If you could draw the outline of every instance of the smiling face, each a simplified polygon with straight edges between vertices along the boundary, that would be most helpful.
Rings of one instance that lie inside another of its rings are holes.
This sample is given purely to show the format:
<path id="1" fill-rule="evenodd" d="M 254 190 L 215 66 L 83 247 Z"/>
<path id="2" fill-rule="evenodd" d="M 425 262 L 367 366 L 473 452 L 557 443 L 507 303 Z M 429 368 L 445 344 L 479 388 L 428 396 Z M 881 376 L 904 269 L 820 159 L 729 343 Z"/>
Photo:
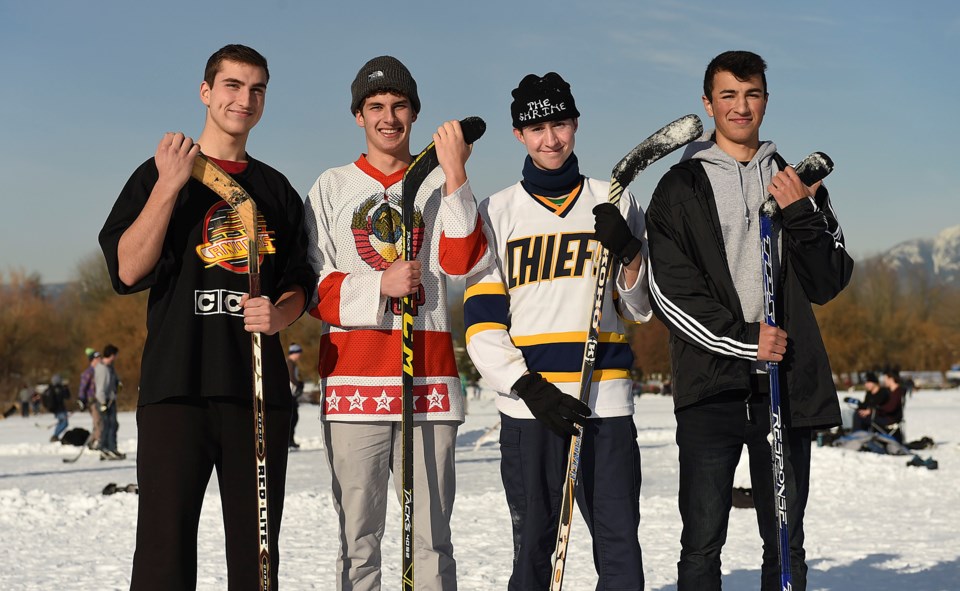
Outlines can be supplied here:
<path id="1" fill-rule="evenodd" d="M 526 148 L 535 165 L 542 170 L 557 170 L 562 166 L 573 152 L 575 143 L 575 135 L 578 125 L 578 118 L 540 123 L 513 130 L 515 136 Z"/>
<path id="2" fill-rule="evenodd" d="M 760 74 L 741 80 L 729 71 L 720 71 L 714 74 L 711 95 L 701 97 L 707 114 L 715 120 L 717 145 L 726 152 L 741 160 L 745 151 L 751 154 L 759 148 L 759 130 L 765 113 L 768 97 Z"/>
<path id="3" fill-rule="evenodd" d="M 258 66 L 227 60 L 223 60 L 212 84 L 205 81 L 201 84 L 201 100 L 208 107 L 206 129 L 214 129 L 238 139 L 245 138 L 260 119 L 263 113 L 267 81 L 267 75 L 264 69 Z"/>
<path id="4" fill-rule="evenodd" d="M 410 154 L 409 145 L 411 127 L 418 117 L 407 97 L 391 93 L 379 93 L 366 97 L 356 115 L 357 125 L 364 128 L 368 152 L 368 156 L 386 155 L 394 158 L 408 159 Z"/>

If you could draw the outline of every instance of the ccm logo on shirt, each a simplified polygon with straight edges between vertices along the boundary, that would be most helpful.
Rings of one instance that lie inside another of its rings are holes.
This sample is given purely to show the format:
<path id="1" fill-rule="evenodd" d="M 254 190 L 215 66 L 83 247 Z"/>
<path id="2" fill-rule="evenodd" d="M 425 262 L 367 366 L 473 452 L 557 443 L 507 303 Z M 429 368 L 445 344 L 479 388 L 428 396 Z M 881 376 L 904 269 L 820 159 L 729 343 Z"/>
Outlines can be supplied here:
<path id="1" fill-rule="evenodd" d="M 202 315 L 225 314 L 236 316 L 243 316 L 243 309 L 239 302 L 244 293 L 220 289 L 221 290 L 199 290 L 195 291 L 195 315 Z"/>

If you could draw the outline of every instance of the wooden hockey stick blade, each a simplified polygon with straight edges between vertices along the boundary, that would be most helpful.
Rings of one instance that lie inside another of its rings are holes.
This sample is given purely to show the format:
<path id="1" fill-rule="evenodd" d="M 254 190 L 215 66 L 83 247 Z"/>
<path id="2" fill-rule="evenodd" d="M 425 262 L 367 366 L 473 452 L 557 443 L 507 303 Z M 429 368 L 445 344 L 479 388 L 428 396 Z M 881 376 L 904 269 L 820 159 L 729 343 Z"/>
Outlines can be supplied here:
<path id="1" fill-rule="evenodd" d="M 192 177 L 200 182 L 218 195 L 236 211 L 248 236 L 255 235 L 257 214 L 255 203 L 247 191 L 219 166 L 201 153 L 196 158 L 192 171 Z"/>

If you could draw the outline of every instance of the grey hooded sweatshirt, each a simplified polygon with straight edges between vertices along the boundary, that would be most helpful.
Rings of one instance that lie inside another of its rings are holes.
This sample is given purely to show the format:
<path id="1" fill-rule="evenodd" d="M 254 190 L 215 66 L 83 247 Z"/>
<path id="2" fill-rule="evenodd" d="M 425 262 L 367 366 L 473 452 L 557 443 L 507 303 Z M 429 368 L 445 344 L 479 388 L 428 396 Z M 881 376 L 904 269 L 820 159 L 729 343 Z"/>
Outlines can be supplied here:
<path id="1" fill-rule="evenodd" d="M 764 318 L 764 302 L 761 246 L 759 230 L 759 210 L 769 194 L 766 188 L 779 168 L 773 158 L 776 148 L 774 143 L 767 141 L 761 142 L 758 151 L 748 163 L 741 163 L 718 147 L 713 140 L 714 130 L 710 129 L 686 147 L 681 160 L 700 160 L 712 186 L 719 217 L 727 263 L 741 303 L 744 319 L 749 322 L 762 322 Z M 772 241 L 775 284 L 780 264 L 779 225 L 774 223 Z M 766 363 L 754 361 L 752 367 L 754 373 L 765 373 Z"/>

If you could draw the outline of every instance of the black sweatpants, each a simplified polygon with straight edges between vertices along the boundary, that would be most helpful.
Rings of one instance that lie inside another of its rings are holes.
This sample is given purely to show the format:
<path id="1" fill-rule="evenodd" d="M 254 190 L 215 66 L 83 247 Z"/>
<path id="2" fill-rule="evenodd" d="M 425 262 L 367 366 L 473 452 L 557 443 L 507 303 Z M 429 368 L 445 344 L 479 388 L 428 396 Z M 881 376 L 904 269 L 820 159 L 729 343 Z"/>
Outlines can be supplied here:
<path id="1" fill-rule="evenodd" d="M 215 467 L 219 483 L 225 533 L 228 586 L 229 591 L 258 590 L 259 531 L 253 413 L 252 402 L 207 399 L 158 403 L 139 407 L 137 411 L 138 437 L 137 470 L 139 497 L 137 532 L 131 586 L 132 591 L 196 589 L 197 576 L 197 534 L 203 499 L 211 473 Z M 283 506 L 290 420 L 290 410 L 268 407 L 265 412 L 266 430 L 269 542 L 272 589 L 277 589 L 278 541 Z"/>

